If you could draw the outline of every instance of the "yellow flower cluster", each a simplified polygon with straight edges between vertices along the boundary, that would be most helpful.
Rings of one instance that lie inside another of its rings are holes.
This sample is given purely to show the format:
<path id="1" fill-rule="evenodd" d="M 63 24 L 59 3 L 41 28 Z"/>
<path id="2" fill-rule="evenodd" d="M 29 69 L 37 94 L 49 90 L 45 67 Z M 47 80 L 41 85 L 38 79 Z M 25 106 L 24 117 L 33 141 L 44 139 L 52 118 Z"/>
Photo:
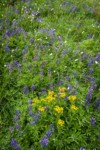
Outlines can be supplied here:
<path id="1" fill-rule="evenodd" d="M 40 101 L 36 98 L 34 98 L 32 103 L 34 103 L 32 104 L 36 106 L 39 102 Z"/>
<path id="2" fill-rule="evenodd" d="M 56 97 L 54 91 L 48 91 L 48 96 L 46 98 L 48 102 L 51 102 L 56 99 Z"/>
<path id="3" fill-rule="evenodd" d="M 58 125 L 61 126 L 63 126 L 64 125 L 64 121 L 60 119 L 58 121 Z"/>
<path id="4" fill-rule="evenodd" d="M 45 110 L 45 107 L 41 107 L 41 106 L 37 109 L 42 112 Z"/>
<path id="5" fill-rule="evenodd" d="M 79 108 L 77 106 L 73 105 L 71 106 L 71 110 L 77 110 Z"/>
<path id="6" fill-rule="evenodd" d="M 59 87 L 58 90 L 59 88 L 59 92 L 65 92 L 66 90 L 66 88 L 64 87 Z"/>
<path id="7" fill-rule="evenodd" d="M 65 90 L 66 92 L 66 88 L 64 87 L 59 87 L 58 90 L 59 88 L 59 93 L 58 93 L 61 98 L 64 98 L 66 95 Z"/>
<path id="8" fill-rule="evenodd" d="M 72 95 L 68 97 L 68 100 L 73 101 L 77 100 L 76 99 L 76 95 Z"/>
<path id="9" fill-rule="evenodd" d="M 54 110 L 59 113 L 63 113 L 63 108 L 58 106 L 55 106 Z"/>

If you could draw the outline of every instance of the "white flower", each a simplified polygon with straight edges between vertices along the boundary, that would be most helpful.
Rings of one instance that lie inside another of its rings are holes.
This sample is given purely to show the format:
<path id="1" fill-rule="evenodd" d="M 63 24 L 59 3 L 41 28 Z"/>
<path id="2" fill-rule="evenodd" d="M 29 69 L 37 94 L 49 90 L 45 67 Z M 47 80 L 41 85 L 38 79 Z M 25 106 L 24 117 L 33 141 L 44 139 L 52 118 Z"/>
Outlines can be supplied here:
<path id="1" fill-rule="evenodd" d="M 98 64 L 98 61 L 95 61 L 95 64 Z"/>
<path id="2" fill-rule="evenodd" d="M 52 56 L 52 53 L 50 53 L 50 56 Z"/>
<path id="3" fill-rule="evenodd" d="M 77 59 L 75 59 L 75 62 L 79 60 Z"/>

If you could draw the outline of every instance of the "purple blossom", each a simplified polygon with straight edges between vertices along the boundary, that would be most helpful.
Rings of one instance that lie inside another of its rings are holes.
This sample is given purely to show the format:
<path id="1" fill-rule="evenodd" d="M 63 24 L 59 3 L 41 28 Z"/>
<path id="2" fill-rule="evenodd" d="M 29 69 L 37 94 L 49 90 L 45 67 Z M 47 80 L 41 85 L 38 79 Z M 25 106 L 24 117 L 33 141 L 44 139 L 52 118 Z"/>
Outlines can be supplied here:
<path id="1" fill-rule="evenodd" d="M 29 92 L 29 90 L 27 86 L 24 86 L 23 88 L 23 92 L 24 94 L 28 94 Z"/>
<path id="2" fill-rule="evenodd" d="M 42 22 L 42 18 L 40 16 L 35 20 L 38 22 Z"/>
<path id="3" fill-rule="evenodd" d="M 7 46 L 9 45 L 6 45 L 5 50 L 7 52 L 11 51 L 9 50 L 11 49 Z"/>
<path id="4" fill-rule="evenodd" d="M 30 98 L 28 101 L 28 104 L 32 104 L 32 100 Z"/>
<path id="5" fill-rule="evenodd" d="M 93 36 L 93 34 L 89 34 L 87 38 L 87 39 L 91 39 Z"/>
<path id="6" fill-rule="evenodd" d="M 37 123 L 40 116 L 40 112 L 39 112 L 34 116 L 34 120 L 36 124 Z"/>
<path id="7" fill-rule="evenodd" d="M 10 141 L 12 147 L 16 149 L 14 150 L 20 150 L 21 148 L 19 143 L 17 142 L 15 141 L 17 140 L 11 139 L 11 143 Z"/>
<path id="8" fill-rule="evenodd" d="M 34 116 L 34 113 L 31 111 L 29 111 L 29 116 L 32 117 Z"/>
<path id="9" fill-rule="evenodd" d="M 52 130 L 48 130 L 46 133 L 47 138 L 48 137 L 52 136 Z"/>
<path id="10" fill-rule="evenodd" d="M 14 9 L 14 13 L 17 14 L 19 13 L 19 10 L 18 9 Z"/>
<path id="11" fill-rule="evenodd" d="M 94 73 L 93 72 L 93 68 L 90 68 L 89 71 L 90 74 Z"/>
<path id="12" fill-rule="evenodd" d="M 32 15 L 35 16 L 37 14 L 33 11 L 32 10 Z"/>
<path id="13" fill-rule="evenodd" d="M 56 30 L 54 29 L 50 29 L 48 32 L 48 33 L 50 37 L 54 37 L 55 35 L 54 31 Z"/>
<path id="14" fill-rule="evenodd" d="M 96 101 L 96 104 L 95 102 L 94 106 L 96 109 L 100 109 L 100 99 L 99 97 Z"/>
<path id="15" fill-rule="evenodd" d="M 35 125 L 35 121 L 32 121 L 28 124 L 32 125 Z"/>
<path id="16" fill-rule="evenodd" d="M 7 67 L 9 70 L 10 71 L 14 70 L 13 69 L 13 65 L 9 63 L 8 62 Z"/>
<path id="17" fill-rule="evenodd" d="M 28 109 L 28 111 L 31 111 L 32 110 L 32 106 L 29 106 Z"/>
<path id="18" fill-rule="evenodd" d="M 10 33 L 7 29 L 6 32 L 6 34 L 9 38 L 11 34 Z"/>
<path id="19" fill-rule="evenodd" d="M 14 62 L 15 67 L 16 66 L 18 66 L 18 61 L 16 59 Z"/>
<path id="20" fill-rule="evenodd" d="M 54 130 L 54 125 L 52 124 L 50 124 L 50 128 L 51 128 L 53 132 Z"/>
<path id="21" fill-rule="evenodd" d="M 15 127 L 18 131 L 20 129 L 20 125 L 17 123 L 15 126 Z"/>
<path id="22" fill-rule="evenodd" d="M 68 96 L 67 97 L 66 95 L 65 100 L 68 100 Z"/>
<path id="23" fill-rule="evenodd" d="M 69 2 L 63 2 L 62 5 L 64 7 L 69 5 L 71 3 Z"/>
<path id="24" fill-rule="evenodd" d="M 30 38 L 30 42 L 33 43 L 34 42 L 34 38 L 32 38 L 34 37 Z"/>
<path id="25" fill-rule="evenodd" d="M 92 65 L 94 61 L 93 57 L 92 60 L 91 58 L 88 62 L 88 65 L 89 67 L 92 66 Z"/>
<path id="26" fill-rule="evenodd" d="M 19 113 L 18 115 L 17 113 L 14 117 L 14 120 L 15 122 L 20 119 Z"/>
<path id="27" fill-rule="evenodd" d="M 47 137 L 43 137 L 41 141 L 41 144 L 43 148 L 47 146 L 49 142 L 49 139 Z"/>
<path id="28" fill-rule="evenodd" d="M 70 6 L 71 11 L 74 12 L 76 11 L 76 6 Z"/>
<path id="29" fill-rule="evenodd" d="M 84 147 L 80 147 L 80 150 L 86 150 L 86 148 Z"/>
<path id="30" fill-rule="evenodd" d="M 95 58 L 96 61 L 100 61 L 100 53 L 98 53 Z"/>
<path id="31" fill-rule="evenodd" d="M 92 126 L 94 126 L 96 122 L 96 120 L 93 116 L 90 120 Z"/>
<path id="32" fill-rule="evenodd" d="M 33 83 L 31 86 L 31 90 L 34 91 L 36 87 L 35 86 Z"/>

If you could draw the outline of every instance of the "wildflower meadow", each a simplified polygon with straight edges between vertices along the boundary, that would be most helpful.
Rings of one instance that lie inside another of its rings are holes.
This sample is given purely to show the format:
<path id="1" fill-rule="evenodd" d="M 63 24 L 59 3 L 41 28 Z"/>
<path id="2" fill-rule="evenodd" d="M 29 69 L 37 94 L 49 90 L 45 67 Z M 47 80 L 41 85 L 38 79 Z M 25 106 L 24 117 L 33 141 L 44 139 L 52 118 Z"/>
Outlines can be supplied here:
<path id="1" fill-rule="evenodd" d="M 100 150 L 100 1 L 98 0 L 42 0 L 0 0 L 0 150 L 76 150 Z"/>

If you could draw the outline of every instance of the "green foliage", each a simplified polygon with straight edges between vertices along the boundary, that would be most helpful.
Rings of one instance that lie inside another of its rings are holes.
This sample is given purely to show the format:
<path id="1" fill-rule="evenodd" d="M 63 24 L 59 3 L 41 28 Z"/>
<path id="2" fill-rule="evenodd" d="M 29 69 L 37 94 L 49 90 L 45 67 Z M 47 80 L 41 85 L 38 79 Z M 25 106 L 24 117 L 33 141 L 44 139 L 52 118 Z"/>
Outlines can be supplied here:
<path id="1" fill-rule="evenodd" d="M 0 48 L 1 46 L 0 55 L 0 86 L 1 84 L 0 98 L 0 150 L 12 150 L 16 149 L 27 150 L 40 150 L 44 149 L 51 150 L 84 150 L 92 150 L 94 149 L 99 150 L 100 144 L 100 137 L 99 133 L 100 129 L 99 125 L 100 123 L 100 76 L 99 78 L 100 70 L 100 38 L 99 34 L 100 26 L 99 14 L 100 15 L 99 5 L 96 0 L 94 2 L 89 0 L 81 1 L 77 0 L 77 1 L 70 0 L 67 2 L 62 0 L 58 1 L 46 0 L 30 0 L 12 1 L 5 0 L 0 2 Z M 45 134 L 49 129 L 52 133 L 49 137 Z M 70 96 L 77 98 L 75 100 L 70 101 Z M 60 106 L 58 113 L 54 108 Z M 51 123 L 54 127 L 50 127 Z"/>

